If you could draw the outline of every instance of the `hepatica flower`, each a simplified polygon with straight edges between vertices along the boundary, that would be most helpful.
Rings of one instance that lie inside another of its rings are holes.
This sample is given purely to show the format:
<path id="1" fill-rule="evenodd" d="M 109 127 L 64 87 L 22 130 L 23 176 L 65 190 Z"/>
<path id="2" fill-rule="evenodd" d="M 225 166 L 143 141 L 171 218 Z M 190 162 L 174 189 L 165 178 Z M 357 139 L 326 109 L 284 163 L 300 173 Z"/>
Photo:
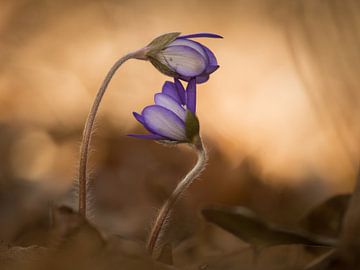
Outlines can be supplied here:
<path id="1" fill-rule="evenodd" d="M 117 60 L 110 69 L 106 75 L 97 93 L 85 123 L 80 149 L 79 172 L 78 176 L 79 188 L 79 213 L 86 218 L 86 203 L 87 195 L 86 191 L 88 174 L 87 169 L 91 139 L 96 116 L 101 102 L 111 80 L 118 69 L 126 62 L 131 59 L 148 60 L 160 71 L 165 74 L 174 78 L 175 82 L 166 82 L 161 93 L 155 94 L 155 104 L 144 108 L 141 114 L 134 113 L 135 118 L 151 133 L 147 135 L 131 135 L 136 137 L 176 143 L 186 142 L 191 143 L 200 149 L 199 124 L 195 115 L 196 99 L 196 83 L 202 83 L 207 81 L 210 75 L 219 67 L 215 56 L 212 51 L 205 46 L 191 39 L 204 37 L 209 38 L 222 38 L 218 35 L 209 33 L 200 33 L 180 36 L 180 33 L 167 33 L 156 38 L 146 46 L 138 50 L 128 53 Z M 178 79 L 188 82 L 186 92 Z"/>
<path id="2" fill-rule="evenodd" d="M 154 98 L 155 104 L 146 107 L 142 110 L 141 114 L 134 112 L 133 115 L 151 134 L 129 134 L 129 136 L 145 139 L 151 139 L 167 143 L 192 143 L 199 133 L 199 123 L 195 114 L 196 112 L 196 83 L 195 78 L 189 81 L 186 90 L 178 79 L 174 79 L 174 83 L 169 81 L 165 82 L 162 88 L 162 92 L 155 94 Z"/>
<path id="3" fill-rule="evenodd" d="M 212 51 L 202 44 L 190 38 L 199 38 L 203 37 L 210 38 L 223 38 L 217 34 L 207 33 L 201 33 L 179 36 L 180 33 L 170 33 L 159 37 L 152 41 L 148 46 L 148 50 L 146 54 L 147 57 L 156 68 L 163 73 L 169 76 L 181 79 L 188 82 L 192 79 L 196 77 L 196 83 L 201 83 L 205 82 L 209 79 L 209 75 L 219 68 L 216 57 Z"/>

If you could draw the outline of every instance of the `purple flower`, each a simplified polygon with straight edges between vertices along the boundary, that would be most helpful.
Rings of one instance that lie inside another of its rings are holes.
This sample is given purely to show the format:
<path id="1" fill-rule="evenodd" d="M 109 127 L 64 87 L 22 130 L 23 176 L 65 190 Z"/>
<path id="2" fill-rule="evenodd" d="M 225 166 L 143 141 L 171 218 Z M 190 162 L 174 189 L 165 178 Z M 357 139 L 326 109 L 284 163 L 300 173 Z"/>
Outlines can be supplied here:
<path id="1" fill-rule="evenodd" d="M 163 73 L 169 76 L 189 82 L 192 78 L 196 78 L 196 83 L 201 83 L 205 82 L 209 79 L 209 75 L 215 71 L 219 66 L 213 52 L 205 46 L 200 43 L 190 39 L 191 38 L 207 37 L 208 38 L 222 38 L 221 36 L 210 33 L 201 33 L 179 36 L 180 33 L 170 33 L 159 37 L 149 44 L 148 48 L 147 57 L 156 68 Z"/>
<path id="2" fill-rule="evenodd" d="M 133 115 L 151 134 L 129 134 L 129 136 L 144 139 L 150 139 L 172 143 L 191 143 L 195 137 L 199 134 L 199 124 L 196 115 L 196 83 L 195 79 L 190 80 L 187 86 L 186 91 L 178 79 L 175 79 L 174 82 L 166 81 L 163 86 L 161 93 L 157 93 L 154 97 L 155 105 L 151 105 L 144 108 L 141 114 L 134 112 Z"/>

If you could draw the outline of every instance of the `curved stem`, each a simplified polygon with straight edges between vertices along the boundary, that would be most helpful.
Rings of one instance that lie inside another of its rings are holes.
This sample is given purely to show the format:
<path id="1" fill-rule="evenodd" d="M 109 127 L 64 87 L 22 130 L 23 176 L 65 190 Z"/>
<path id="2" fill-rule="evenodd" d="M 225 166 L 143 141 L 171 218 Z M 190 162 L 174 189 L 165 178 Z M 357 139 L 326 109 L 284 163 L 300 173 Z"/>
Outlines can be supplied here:
<path id="1" fill-rule="evenodd" d="M 96 115 L 100 104 L 104 94 L 111 80 L 115 73 L 122 64 L 128 60 L 133 58 L 138 59 L 146 60 L 143 49 L 130 53 L 124 56 L 117 61 L 115 63 L 108 72 L 99 90 L 98 91 L 86 121 L 85 127 L 84 127 L 82 140 L 80 148 L 80 153 L 79 172 L 78 176 L 79 182 L 79 212 L 82 216 L 86 217 L 86 209 L 87 175 L 87 166 L 92 133 Z"/>
<path id="2" fill-rule="evenodd" d="M 179 183 L 175 189 L 172 194 L 162 207 L 159 212 L 154 224 L 151 230 L 149 238 L 147 244 L 147 249 L 150 254 L 154 256 L 154 253 L 158 253 L 161 252 L 161 248 L 163 245 L 161 242 L 161 238 L 166 230 L 167 224 L 172 212 L 173 208 L 177 202 L 189 187 L 205 168 L 207 160 L 207 155 L 206 150 L 203 145 L 200 136 L 194 145 L 197 152 L 198 158 L 197 162 L 193 168 L 189 172 Z"/>

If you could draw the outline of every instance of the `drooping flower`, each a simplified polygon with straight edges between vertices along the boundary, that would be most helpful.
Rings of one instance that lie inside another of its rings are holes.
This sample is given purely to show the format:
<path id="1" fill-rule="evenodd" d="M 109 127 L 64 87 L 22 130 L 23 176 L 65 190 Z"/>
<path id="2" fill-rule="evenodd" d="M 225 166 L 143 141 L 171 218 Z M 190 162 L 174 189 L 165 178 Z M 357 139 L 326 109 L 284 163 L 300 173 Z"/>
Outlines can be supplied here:
<path id="1" fill-rule="evenodd" d="M 154 98 L 155 104 L 146 107 L 142 110 L 141 114 L 134 112 L 133 115 L 151 134 L 129 134 L 129 136 L 144 139 L 151 139 L 171 143 L 192 143 L 194 139 L 199 133 L 199 123 L 195 114 L 196 112 L 196 83 L 195 78 L 189 81 L 186 90 L 178 79 L 174 79 L 174 83 L 169 81 L 165 82 L 162 88 L 162 92 L 155 94 Z"/>
<path id="2" fill-rule="evenodd" d="M 191 38 L 198 38 L 202 37 L 213 38 L 223 38 L 219 35 L 210 33 L 200 33 L 180 36 L 180 33 L 170 33 L 161 36 L 152 41 L 148 46 L 148 51 L 146 52 L 146 56 L 157 69 L 166 75 L 189 82 L 192 78 L 196 78 L 196 83 L 201 83 L 205 82 L 209 79 L 209 75 L 219 68 L 216 57 L 213 52 L 207 47 L 200 43 L 190 39 Z"/>

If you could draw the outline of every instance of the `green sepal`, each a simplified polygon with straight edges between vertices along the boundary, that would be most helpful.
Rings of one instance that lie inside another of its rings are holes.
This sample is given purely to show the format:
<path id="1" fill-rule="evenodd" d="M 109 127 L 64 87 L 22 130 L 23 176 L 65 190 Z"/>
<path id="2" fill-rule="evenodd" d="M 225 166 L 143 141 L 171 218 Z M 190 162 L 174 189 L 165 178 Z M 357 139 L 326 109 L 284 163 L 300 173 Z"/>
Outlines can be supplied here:
<path id="1" fill-rule="evenodd" d="M 189 110 L 187 110 L 186 113 L 185 123 L 185 127 L 186 137 L 188 138 L 189 142 L 193 142 L 194 138 L 198 137 L 200 129 L 200 126 L 199 121 L 196 115 Z"/>
<path id="2" fill-rule="evenodd" d="M 164 74 L 171 77 L 178 77 L 178 74 L 171 69 L 166 64 L 162 63 L 160 58 L 162 57 L 161 52 L 168 45 L 176 39 L 180 34 L 180 32 L 174 32 L 170 33 L 164 34 L 156 38 L 148 44 L 146 51 L 146 56 L 148 60 L 152 63 L 154 67 Z"/>
<path id="3" fill-rule="evenodd" d="M 178 74 L 172 70 L 166 65 L 160 62 L 157 58 L 150 56 L 148 56 L 149 61 L 153 64 L 152 65 L 162 73 L 168 76 L 173 77 L 178 77 Z"/>
<path id="4" fill-rule="evenodd" d="M 148 44 L 148 50 L 147 55 L 151 57 L 151 56 L 155 57 L 157 53 L 158 53 L 162 50 L 169 44 L 175 40 L 181 33 L 179 32 L 174 32 L 170 33 L 164 34 L 156 38 Z"/>

